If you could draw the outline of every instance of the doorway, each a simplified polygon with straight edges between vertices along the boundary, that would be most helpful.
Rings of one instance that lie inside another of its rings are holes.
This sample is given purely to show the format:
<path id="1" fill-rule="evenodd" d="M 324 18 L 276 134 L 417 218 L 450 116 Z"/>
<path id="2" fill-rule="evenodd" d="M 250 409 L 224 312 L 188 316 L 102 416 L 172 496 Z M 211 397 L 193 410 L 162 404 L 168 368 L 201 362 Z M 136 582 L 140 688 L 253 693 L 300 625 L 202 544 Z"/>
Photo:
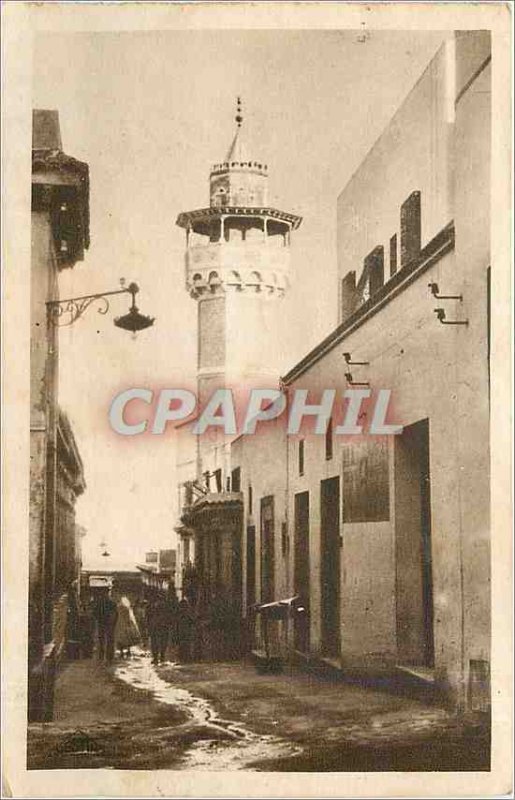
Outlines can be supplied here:
<path id="1" fill-rule="evenodd" d="M 309 491 L 295 494 L 294 503 L 294 529 L 295 533 L 294 554 L 294 593 L 300 595 L 303 611 L 295 615 L 295 632 L 294 640 L 296 649 L 304 653 L 309 652 L 310 642 L 310 620 L 309 616 L 310 600 L 310 571 L 309 548 Z"/>
<path id="2" fill-rule="evenodd" d="M 397 656 L 399 664 L 406 665 L 430 667 L 434 666 L 433 595 L 431 546 L 431 511 L 429 433 L 429 420 L 425 419 L 404 428 L 403 433 L 395 437 L 394 463 L 395 479 L 395 527 Z"/>
<path id="3" fill-rule="evenodd" d="M 274 538 L 275 534 L 274 529 L 274 500 L 273 496 L 268 496 L 261 499 L 261 513 L 260 517 L 261 523 L 260 529 L 261 537 L 261 603 L 273 602 L 275 589 L 274 582 L 275 555 Z"/>
<path id="4" fill-rule="evenodd" d="M 255 539 L 255 526 L 247 526 L 246 549 L 246 563 L 247 567 L 246 572 L 246 606 L 248 608 L 256 603 L 256 588 Z"/>
<path id="5" fill-rule="evenodd" d="M 336 657 L 340 655 L 340 535 L 339 520 L 340 498 L 340 481 L 339 476 L 321 481 L 321 592 L 321 612 L 322 652 L 325 656 Z"/>

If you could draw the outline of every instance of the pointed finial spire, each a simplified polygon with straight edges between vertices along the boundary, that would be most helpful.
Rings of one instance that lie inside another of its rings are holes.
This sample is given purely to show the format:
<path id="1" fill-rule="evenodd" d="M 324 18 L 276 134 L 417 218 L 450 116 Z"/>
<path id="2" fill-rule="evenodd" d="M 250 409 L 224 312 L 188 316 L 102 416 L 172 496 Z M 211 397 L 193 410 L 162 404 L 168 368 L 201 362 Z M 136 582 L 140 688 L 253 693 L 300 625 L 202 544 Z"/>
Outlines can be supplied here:
<path id="1" fill-rule="evenodd" d="M 235 120 L 237 123 L 238 128 L 240 128 L 243 120 L 242 111 L 242 102 L 240 97 L 238 95 L 237 100 L 237 112 L 235 118 Z"/>

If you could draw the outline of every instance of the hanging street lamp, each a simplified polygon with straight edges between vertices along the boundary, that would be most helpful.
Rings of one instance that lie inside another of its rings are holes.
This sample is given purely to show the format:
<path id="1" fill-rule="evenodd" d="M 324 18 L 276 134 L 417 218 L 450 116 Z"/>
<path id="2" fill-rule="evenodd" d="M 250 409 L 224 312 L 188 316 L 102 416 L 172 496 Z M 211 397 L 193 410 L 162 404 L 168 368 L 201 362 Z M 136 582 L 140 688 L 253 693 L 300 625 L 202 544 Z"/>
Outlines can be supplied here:
<path id="1" fill-rule="evenodd" d="M 115 326 L 129 331 L 135 334 L 140 331 L 152 326 L 155 320 L 148 316 L 140 314 L 139 310 L 135 304 L 135 296 L 139 289 L 136 283 L 131 283 L 127 289 L 132 295 L 132 303 L 128 313 L 120 317 L 115 318 L 114 322 Z"/>
<path id="2" fill-rule="evenodd" d="M 114 325 L 135 334 L 153 325 L 155 318 L 140 314 L 135 302 L 135 296 L 139 291 L 138 285 L 134 281 L 125 287 L 125 280 L 121 278 L 120 282 L 122 289 L 60 300 L 47 301 L 48 315 L 50 323 L 59 327 L 69 326 L 82 316 L 89 307 L 97 301 L 99 304 L 98 313 L 105 315 L 109 309 L 108 297 L 116 295 L 129 293 L 132 297 L 132 302 L 128 313 L 114 319 Z"/>
<path id="3" fill-rule="evenodd" d="M 100 543 L 100 548 L 102 551 L 101 555 L 103 556 L 101 557 L 109 557 L 110 555 L 109 551 L 108 551 L 106 542 L 103 539 Z"/>

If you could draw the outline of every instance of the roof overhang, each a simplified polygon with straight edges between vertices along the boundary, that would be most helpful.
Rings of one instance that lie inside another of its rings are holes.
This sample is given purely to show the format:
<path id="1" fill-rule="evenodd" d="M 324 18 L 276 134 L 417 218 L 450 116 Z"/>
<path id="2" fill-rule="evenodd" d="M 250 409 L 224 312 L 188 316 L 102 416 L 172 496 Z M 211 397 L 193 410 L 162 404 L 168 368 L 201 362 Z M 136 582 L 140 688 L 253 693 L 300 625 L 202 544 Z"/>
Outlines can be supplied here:
<path id="1" fill-rule="evenodd" d="M 256 216 L 278 220 L 289 224 L 293 230 L 297 229 L 300 225 L 302 221 L 302 217 L 270 207 L 247 207 L 226 206 L 222 207 L 211 207 L 184 212 L 180 213 L 177 218 L 176 223 L 179 227 L 187 229 L 192 226 L 195 222 L 207 221 L 229 216 Z"/>
<path id="2" fill-rule="evenodd" d="M 69 267 L 84 258 L 84 250 L 88 248 L 90 243 L 89 228 L 89 168 L 87 164 L 67 155 L 59 150 L 43 150 L 33 149 L 32 154 L 32 210 L 46 209 L 50 212 L 56 248 L 58 264 L 60 268 Z"/>

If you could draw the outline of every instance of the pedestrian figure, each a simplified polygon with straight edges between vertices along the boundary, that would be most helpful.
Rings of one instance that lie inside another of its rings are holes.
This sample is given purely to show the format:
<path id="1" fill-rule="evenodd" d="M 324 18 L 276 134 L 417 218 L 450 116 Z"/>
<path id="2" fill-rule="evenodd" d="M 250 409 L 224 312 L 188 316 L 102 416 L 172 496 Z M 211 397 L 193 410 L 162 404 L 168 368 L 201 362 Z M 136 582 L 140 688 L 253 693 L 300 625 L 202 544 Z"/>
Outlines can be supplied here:
<path id="1" fill-rule="evenodd" d="M 84 601 L 81 605 L 79 615 L 80 641 L 81 658 L 91 658 L 93 654 L 94 642 L 94 630 L 95 622 L 93 614 L 92 602 L 91 601 Z"/>
<path id="2" fill-rule="evenodd" d="M 224 588 L 218 583 L 211 597 L 209 612 L 209 622 L 211 645 L 211 659 L 215 661 L 222 661 L 232 657 L 233 653 L 233 628 L 234 624 L 230 606 Z"/>
<path id="3" fill-rule="evenodd" d="M 125 655 L 128 657 L 132 656 L 130 647 L 140 643 L 141 638 L 139 629 L 129 600 L 126 596 L 122 596 L 119 601 L 117 607 L 118 612 L 115 629 L 115 638 L 116 646 L 119 650 L 122 657 Z"/>
<path id="4" fill-rule="evenodd" d="M 141 642 L 144 649 L 148 649 L 148 640 L 147 617 L 147 610 L 148 602 L 143 598 L 139 598 L 134 606 L 134 613 L 141 637 Z"/>
<path id="5" fill-rule="evenodd" d="M 191 606 L 195 607 L 197 600 L 199 585 L 198 573 L 194 564 L 189 560 L 184 569 L 183 576 L 183 596 L 187 598 Z"/>
<path id="6" fill-rule="evenodd" d="M 185 663 L 191 661 L 192 655 L 192 648 L 194 628 L 194 620 L 192 608 L 187 598 L 185 597 L 179 602 L 178 629 L 178 654 L 180 662 Z"/>
<path id="7" fill-rule="evenodd" d="M 193 617 L 192 642 L 192 656 L 195 660 L 200 661 L 208 658 L 210 650 L 209 611 L 209 603 L 207 593 L 207 589 L 200 585 L 196 597 L 195 605 L 192 609 Z"/>
<path id="8" fill-rule="evenodd" d="M 147 625 L 150 638 L 152 657 L 152 664 L 157 665 L 165 662 L 169 635 L 169 625 L 170 619 L 168 603 L 165 597 L 161 594 L 156 594 L 149 604 L 147 611 Z"/>
<path id="9" fill-rule="evenodd" d="M 77 580 L 74 580 L 70 586 L 68 593 L 67 619 L 66 628 L 67 654 L 69 659 L 76 659 L 80 657 L 80 628 L 79 607 L 77 587 Z"/>
<path id="10" fill-rule="evenodd" d="M 166 600 L 167 602 L 168 626 L 168 644 L 171 646 L 175 646 L 178 642 L 179 603 L 174 583 L 172 580 L 169 586 Z"/>
<path id="11" fill-rule="evenodd" d="M 222 660 L 223 642 L 224 633 L 222 616 L 220 606 L 222 602 L 216 587 L 211 593 L 206 611 L 207 611 L 205 624 L 206 634 L 206 638 L 208 642 L 207 653 L 205 653 L 206 660 L 215 661 Z"/>
<path id="12" fill-rule="evenodd" d="M 109 591 L 98 596 L 94 606 L 94 616 L 97 625 L 98 647 L 98 656 L 99 660 L 105 660 L 110 664 L 114 657 L 114 636 L 117 617 L 117 606 Z"/>

